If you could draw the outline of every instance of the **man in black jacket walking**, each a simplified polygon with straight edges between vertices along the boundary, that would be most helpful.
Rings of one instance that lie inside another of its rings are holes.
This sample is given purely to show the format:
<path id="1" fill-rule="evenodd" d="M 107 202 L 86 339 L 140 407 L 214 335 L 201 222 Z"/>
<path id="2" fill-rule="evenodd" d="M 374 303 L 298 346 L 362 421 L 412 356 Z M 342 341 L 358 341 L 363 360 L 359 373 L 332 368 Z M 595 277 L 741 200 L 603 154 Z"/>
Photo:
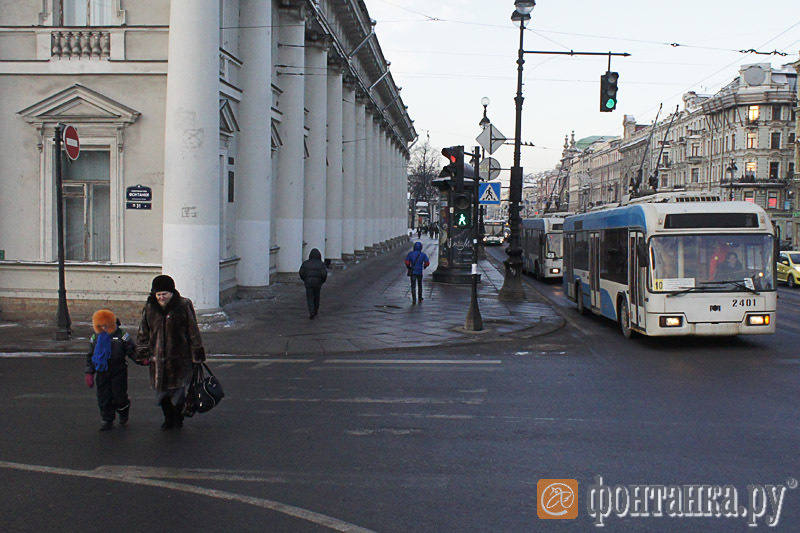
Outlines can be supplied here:
<path id="1" fill-rule="evenodd" d="M 309 254 L 309 259 L 303 262 L 299 271 L 299 276 L 304 282 L 309 313 L 309 318 L 314 319 L 318 312 L 320 301 L 320 296 L 321 288 L 327 278 L 327 269 L 322 259 L 320 251 L 314 247 Z"/>

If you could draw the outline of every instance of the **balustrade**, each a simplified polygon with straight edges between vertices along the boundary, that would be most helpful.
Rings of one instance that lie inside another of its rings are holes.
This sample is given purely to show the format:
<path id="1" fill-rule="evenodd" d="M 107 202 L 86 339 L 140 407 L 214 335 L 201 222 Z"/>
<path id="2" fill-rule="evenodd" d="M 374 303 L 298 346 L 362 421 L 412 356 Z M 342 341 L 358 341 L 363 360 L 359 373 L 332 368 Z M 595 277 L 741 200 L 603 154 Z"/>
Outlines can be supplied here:
<path id="1" fill-rule="evenodd" d="M 51 57 L 59 59 L 86 58 L 108 58 L 110 54 L 110 35 L 108 31 L 83 30 L 54 30 L 51 35 Z"/>

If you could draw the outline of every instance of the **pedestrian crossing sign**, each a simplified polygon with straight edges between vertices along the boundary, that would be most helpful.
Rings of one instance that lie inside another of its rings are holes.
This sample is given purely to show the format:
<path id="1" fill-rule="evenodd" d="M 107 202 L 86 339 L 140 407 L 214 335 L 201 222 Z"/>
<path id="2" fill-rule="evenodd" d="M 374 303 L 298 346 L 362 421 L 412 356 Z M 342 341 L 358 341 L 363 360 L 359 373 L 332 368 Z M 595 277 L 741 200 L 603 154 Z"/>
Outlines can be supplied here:
<path id="1" fill-rule="evenodd" d="M 479 204 L 484 205 L 500 205 L 500 183 L 481 183 L 479 186 Z"/>

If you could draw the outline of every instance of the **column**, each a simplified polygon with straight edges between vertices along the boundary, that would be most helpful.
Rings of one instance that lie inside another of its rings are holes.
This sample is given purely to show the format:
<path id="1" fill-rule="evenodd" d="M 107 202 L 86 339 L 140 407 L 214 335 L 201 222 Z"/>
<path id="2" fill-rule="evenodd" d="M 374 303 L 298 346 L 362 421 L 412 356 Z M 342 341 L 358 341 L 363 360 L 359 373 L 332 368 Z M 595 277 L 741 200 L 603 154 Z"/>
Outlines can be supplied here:
<path id="1" fill-rule="evenodd" d="M 277 176 L 273 179 L 276 198 L 276 243 L 280 248 L 276 260 L 278 274 L 296 274 L 302 261 L 302 252 L 304 201 L 304 62 L 305 29 L 303 21 L 298 14 L 287 9 L 282 9 L 279 24 L 279 42 L 284 46 L 278 47 L 278 63 L 284 66 L 278 67 L 276 81 L 282 91 L 279 107 L 283 117 L 279 129 L 283 143 L 278 154 Z"/>
<path id="2" fill-rule="evenodd" d="M 375 123 L 371 112 L 372 106 L 367 106 L 365 117 L 365 137 L 366 141 L 365 156 L 365 172 L 364 195 L 365 199 L 364 214 L 364 225 L 365 231 L 364 240 L 365 250 L 370 252 L 374 251 L 374 214 L 375 202 L 378 201 L 375 192 L 375 164 L 374 151 L 376 142 L 375 131 Z"/>
<path id="3" fill-rule="evenodd" d="M 356 140 L 355 173 L 355 189 L 354 193 L 355 199 L 354 213 L 355 229 L 355 251 L 363 256 L 365 248 L 365 207 L 366 203 L 365 194 L 366 140 L 367 133 L 365 123 L 365 106 L 364 102 L 357 98 L 355 109 L 355 136 Z"/>
<path id="4" fill-rule="evenodd" d="M 303 259 L 307 258 L 310 251 L 315 248 L 321 252 L 323 258 L 327 258 L 326 247 L 326 198 L 327 192 L 326 179 L 327 133 L 326 129 L 327 115 L 327 50 L 322 44 L 306 41 L 305 85 L 305 106 L 308 111 L 306 124 L 308 128 L 308 155 L 305 162 L 303 240 L 306 244 L 302 255 Z"/>
<path id="5" fill-rule="evenodd" d="M 342 188 L 342 258 L 345 262 L 354 260 L 355 244 L 355 187 L 356 165 L 356 93 L 351 83 L 345 83 L 343 87 L 342 108 L 343 147 L 342 151 L 343 165 Z"/>
<path id="6" fill-rule="evenodd" d="M 329 64 L 327 80 L 327 158 L 328 162 L 327 173 L 326 233 L 327 237 L 326 250 L 326 257 L 331 259 L 334 265 L 341 265 L 343 248 L 343 141 L 343 95 L 341 66 Z"/>
<path id="7" fill-rule="evenodd" d="M 235 181 L 236 219 L 236 253 L 241 259 L 237 267 L 237 280 L 241 291 L 252 292 L 269 285 L 269 254 L 272 210 L 271 135 L 272 79 L 272 13 L 270 3 L 259 0 L 240 0 L 241 20 L 245 20 L 250 27 L 245 31 L 240 32 L 240 47 L 243 63 L 241 74 L 243 97 L 239 107 L 240 113 L 240 134 L 238 138 L 238 170 Z"/>
<path id="8" fill-rule="evenodd" d="M 216 38 L 209 40 L 208 35 L 219 35 L 219 7 L 214 3 L 198 3 L 192 0 L 172 0 L 170 7 L 169 47 L 165 126 L 164 194 L 162 250 L 162 272 L 175 278 L 177 290 L 194 301 L 197 311 L 219 309 L 220 182 L 219 177 L 219 82 L 218 78 L 219 46 Z"/>

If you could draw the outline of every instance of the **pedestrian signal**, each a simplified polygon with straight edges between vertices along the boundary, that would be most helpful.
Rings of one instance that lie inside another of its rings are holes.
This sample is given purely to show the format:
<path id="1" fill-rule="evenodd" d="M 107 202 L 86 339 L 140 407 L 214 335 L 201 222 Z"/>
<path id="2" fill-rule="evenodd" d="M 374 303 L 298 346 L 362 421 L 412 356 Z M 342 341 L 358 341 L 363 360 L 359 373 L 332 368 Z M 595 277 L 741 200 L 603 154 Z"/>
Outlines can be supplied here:
<path id="1" fill-rule="evenodd" d="M 469 195 L 465 194 L 456 194 L 453 201 L 454 211 L 454 215 L 453 226 L 458 227 L 466 227 L 471 225 L 471 218 L 472 204 Z"/>
<path id="2" fill-rule="evenodd" d="M 611 112 L 617 107 L 617 95 L 618 89 L 617 85 L 619 77 L 619 73 L 608 71 L 601 76 L 600 110 L 602 112 Z"/>

